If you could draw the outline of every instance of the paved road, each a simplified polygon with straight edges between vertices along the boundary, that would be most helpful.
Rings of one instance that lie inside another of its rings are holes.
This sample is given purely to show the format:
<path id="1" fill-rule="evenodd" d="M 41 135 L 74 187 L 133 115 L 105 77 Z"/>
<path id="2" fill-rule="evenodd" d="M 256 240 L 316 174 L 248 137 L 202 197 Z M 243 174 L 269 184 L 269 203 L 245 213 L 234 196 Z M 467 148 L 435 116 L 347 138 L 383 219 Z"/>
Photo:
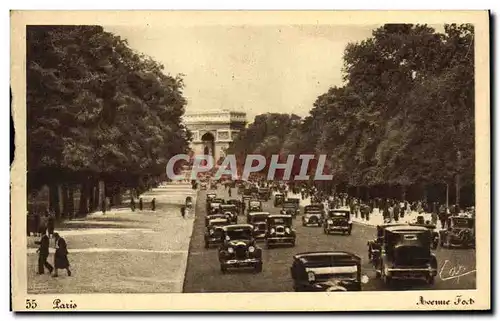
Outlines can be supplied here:
<path id="1" fill-rule="evenodd" d="M 187 269 L 184 282 L 184 292 L 192 293 L 213 292 L 277 292 L 292 291 L 292 284 L 289 270 L 293 255 L 300 252 L 337 249 L 353 252 L 361 256 L 363 263 L 362 267 L 363 271 L 370 279 L 369 283 L 363 286 L 366 291 L 380 291 L 387 290 L 380 280 L 376 279 L 374 270 L 368 262 L 367 251 L 367 241 L 374 238 L 376 231 L 374 227 L 355 223 L 351 236 L 333 235 L 325 235 L 320 227 L 303 227 L 300 222 L 300 215 L 295 222 L 295 228 L 297 232 L 297 242 L 296 247 L 267 249 L 263 247 L 263 258 L 264 264 L 262 273 L 257 274 L 247 271 L 237 271 L 226 274 L 221 274 L 216 248 L 204 249 L 204 224 L 206 192 L 202 191 L 199 195 L 191 242 L 189 250 Z M 419 283 L 398 287 L 398 290 L 411 289 L 415 290 L 432 289 L 470 289 L 475 288 L 476 277 L 475 272 L 475 250 L 451 249 L 436 249 L 440 272 L 433 287 Z M 271 201 L 264 203 L 264 210 L 273 213 L 279 212 L 278 208 L 274 208 Z M 224 198 L 228 198 L 227 192 L 220 188 L 217 193 Z M 449 277 L 470 272 L 462 277 L 449 278 Z M 233 188 L 233 198 L 237 193 Z M 242 223 L 245 217 L 240 216 Z"/>

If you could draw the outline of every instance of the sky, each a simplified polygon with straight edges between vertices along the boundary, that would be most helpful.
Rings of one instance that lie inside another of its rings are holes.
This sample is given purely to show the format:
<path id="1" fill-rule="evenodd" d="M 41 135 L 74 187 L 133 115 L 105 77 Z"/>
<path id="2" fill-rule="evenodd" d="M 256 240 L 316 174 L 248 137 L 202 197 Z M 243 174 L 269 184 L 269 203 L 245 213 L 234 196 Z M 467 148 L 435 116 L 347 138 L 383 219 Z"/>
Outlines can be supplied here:
<path id="1" fill-rule="evenodd" d="M 252 122 L 256 115 L 267 112 L 294 113 L 300 116 L 306 116 L 318 96 L 326 92 L 329 87 L 342 85 L 342 58 L 345 47 L 350 42 L 357 42 L 368 38 L 377 26 L 303 25 L 228 26 L 222 25 L 194 26 L 175 26 L 153 27 L 146 25 L 140 26 L 104 26 L 105 30 L 127 39 L 130 47 L 151 57 L 165 66 L 165 71 L 173 75 L 180 73 L 184 74 L 185 87 L 184 94 L 188 101 L 186 112 L 223 109 L 247 112 L 247 121 Z"/>

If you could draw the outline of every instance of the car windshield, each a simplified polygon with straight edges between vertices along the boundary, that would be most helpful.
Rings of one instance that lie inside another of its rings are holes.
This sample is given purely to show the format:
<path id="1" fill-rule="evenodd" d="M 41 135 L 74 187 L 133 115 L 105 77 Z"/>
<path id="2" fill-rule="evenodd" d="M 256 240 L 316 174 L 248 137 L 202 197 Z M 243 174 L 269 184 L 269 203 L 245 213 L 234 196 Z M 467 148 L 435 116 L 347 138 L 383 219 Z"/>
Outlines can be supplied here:
<path id="1" fill-rule="evenodd" d="M 252 230 L 248 229 L 236 229 L 232 230 L 228 230 L 226 233 L 230 240 L 250 240 L 252 236 Z"/>
<path id="2" fill-rule="evenodd" d="M 460 228 L 473 228 L 474 226 L 474 220 L 473 220 L 469 218 L 453 218 L 453 226 Z"/>
<path id="3" fill-rule="evenodd" d="M 283 205 L 283 207 L 294 208 L 296 207 L 296 204 L 291 202 L 285 202 Z"/>
<path id="4" fill-rule="evenodd" d="M 329 213 L 329 217 L 332 218 L 343 218 L 343 217 L 347 218 L 349 216 L 349 212 L 343 211 L 330 211 Z"/>
<path id="5" fill-rule="evenodd" d="M 267 215 L 255 215 L 251 216 L 251 221 L 255 223 L 256 222 L 266 222 L 267 218 Z"/>
<path id="6" fill-rule="evenodd" d="M 281 217 L 273 217 L 275 218 L 270 218 L 269 223 L 272 225 L 291 225 L 292 221 L 292 219 L 291 218 Z"/>

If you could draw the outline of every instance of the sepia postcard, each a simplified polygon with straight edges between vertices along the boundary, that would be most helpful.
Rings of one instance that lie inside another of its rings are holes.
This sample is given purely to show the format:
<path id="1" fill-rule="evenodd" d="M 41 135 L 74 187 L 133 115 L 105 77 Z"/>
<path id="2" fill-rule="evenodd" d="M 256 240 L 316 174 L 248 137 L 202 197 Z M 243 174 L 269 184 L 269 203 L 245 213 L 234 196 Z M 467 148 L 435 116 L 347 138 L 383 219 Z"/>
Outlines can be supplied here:
<path id="1" fill-rule="evenodd" d="M 16 151 L 11 170 L 11 305 L 13 311 L 388 311 L 491 310 L 489 11 L 11 11 L 11 89 Z"/>

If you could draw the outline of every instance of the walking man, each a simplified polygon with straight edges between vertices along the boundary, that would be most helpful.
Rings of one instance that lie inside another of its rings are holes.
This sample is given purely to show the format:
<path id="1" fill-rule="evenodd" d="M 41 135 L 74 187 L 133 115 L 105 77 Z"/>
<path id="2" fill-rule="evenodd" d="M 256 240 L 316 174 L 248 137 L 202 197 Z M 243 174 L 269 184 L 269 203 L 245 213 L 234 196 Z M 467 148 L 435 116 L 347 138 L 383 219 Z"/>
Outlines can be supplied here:
<path id="1" fill-rule="evenodd" d="M 156 206 L 155 203 L 155 198 L 153 198 L 151 202 L 151 207 L 152 211 L 155 211 Z"/>
<path id="2" fill-rule="evenodd" d="M 186 207 L 184 205 L 180 207 L 182 208 L 180 209 L 182 218 L 185 218 L 186 211 Z"/>
<path id="3" fill-rule="evenodd" d="M 56 251 L 54 257 L 54 263 L 55 271 L 53 276 L 58 278 L 58 269 L 66 269 L 68 277 L 69 276 L 71 276 L 71 272 L 69 268 L 70 264 L 67 255 L 68 255 L 67 244 L 65 240 L 57 233 L 54 233 L 54 237 L 56 246 Z"/>
<path id="4" fill-rule="evenodd" d="M 143 209 L 143 201 L 141 197 L 139 200 L 139 210 L 142 211 Z"/>
<path id="5" fill-rule="evenodd" d="M 52 265 L 49 263 L 47 261 L 49 254 L 49 237 L 45 234 L 41 237 L 40 241 L 35 242 L 35 244 L 39 245 L 37 252 L 39 254 L 38 261 L 38 274 L 44 274 L 45 272 L 45 268 L 49 269 L 49 273 L 52 273 L 53 269 L 54 269 Z"/>

